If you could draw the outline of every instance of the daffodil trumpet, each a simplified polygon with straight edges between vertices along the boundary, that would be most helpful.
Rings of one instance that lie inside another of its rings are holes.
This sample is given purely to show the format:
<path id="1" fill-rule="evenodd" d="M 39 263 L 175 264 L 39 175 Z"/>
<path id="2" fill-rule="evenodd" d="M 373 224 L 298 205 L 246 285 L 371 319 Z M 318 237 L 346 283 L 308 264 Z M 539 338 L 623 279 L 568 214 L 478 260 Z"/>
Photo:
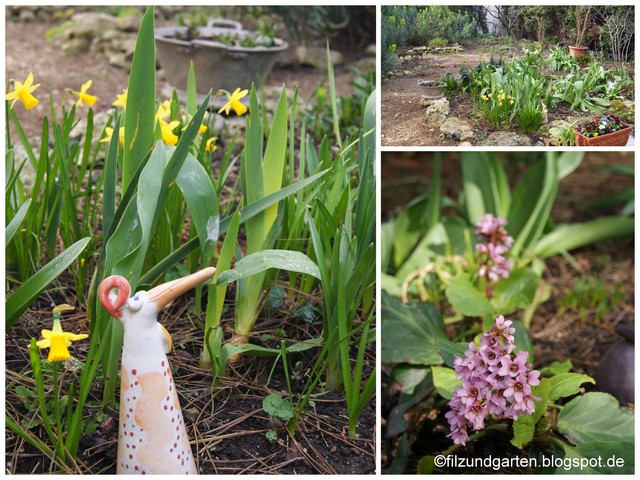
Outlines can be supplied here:
<path id="1" fill-rule="evenodd" d="M 107 278 L 101 282 L 98 292 L 98 298 L 105 309 L 123 324 L 124 336 L 121 364 L 121 384 L 118 450 L 116 473 L 121 474 L 198 474 L 167 356 L 172 348 L 172 340 L 165 328 L 157 320 L 158 313 L 181 294 L 212 277 L 216 268 L 210 267 L 188 276 L 162 284 L 148 291 L 140 291 L 130 297 L 131 289 L 125 277 L 115 275 Z"/>

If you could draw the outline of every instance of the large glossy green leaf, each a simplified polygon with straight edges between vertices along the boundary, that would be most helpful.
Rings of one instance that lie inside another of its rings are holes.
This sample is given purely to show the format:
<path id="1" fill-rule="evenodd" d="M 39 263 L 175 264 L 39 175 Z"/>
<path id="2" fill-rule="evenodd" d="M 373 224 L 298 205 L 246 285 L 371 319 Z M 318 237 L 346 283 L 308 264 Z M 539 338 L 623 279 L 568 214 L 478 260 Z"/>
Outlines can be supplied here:
<path id="1" fill-rule="evenodd" d="M 418 365 L 428 365 L 441 364 L 442 360 L 434 343 L 437 338 L 444 338 L 443 330 L 444 326 L 440 313 L 434 305 L 429 303 L 422 303 L 404 304 L 382 291 L 382 298 L 382 344 L 382 362 L 407 363 Z"/>
<path id="2" fill-rule="evenodd" d="M 6 319 L 6 329 L 9 330 L 15 322 L 41 292 L 65 270 L 82 252 L 90 241 L 91 237 L 86 237 L 73 244 L 32 276 L 15 292 L 7 299 L 5 307 Z"/>
<path id="3" fill-rule="evenodd" d="M 634 442 L 589 441 L 578 445 L 574 447 L 563 442 L 561 445 L 565 453 L 562 463 L 556 467 L 556 474 L 571 474 L 575 475 L 598 474 L 634 474 Z"/>
<path id="4" fill-rule="evenodd" d="M 534 298 L 540 278 L 530 268 L 520 268 L 511 272 L 508 278 L 501 280 L 495 288 L 491 302 L 497 312 L 501 314 L 508 314 L 520 308 L 524 308 L 530 305 Z"/>
<path id="5" fill-rule="evenodd" d="M 320 279 L 320 271 L 317 265 L 302 252 L 282 250 L 264 250 L 245 257 L 236 263 L 233 269 L 223 272 L 218 278 L 217 285 L 222 285 L 261 273 L 273 268 L 290 271 L 313 276 Z"/>
<path id="6" fill-rule="evenodd" d="M 454 369 L 455 358 L 458 357 L 463 358 L 468 347 L 469 349 L 468 342 L 453 342 L 445 338 L 436 338 L 435 343 L 436 349 L 446 365 Z"/>
<path id="7" fill-rule="evenodd" d="M 393 368 L 391 378 L 401 386 L 401 391 L 405 394 L 412 394 L 417 386 L 426 378 L 429 372 L 429 369 L 424 367 L 418 367 L 406 364 L 399 364 Z"/>
<path id="8" fill-rule="evenodd" d="M 516 347 L 516 351 L 527 351 L 529 354 L 528 360 L 532 365 L 534 361 L 534 352 L 533 343 L 529 332 L 522 322 L 518 321 L 513 321 L 512 326 L 515 330 L 514 335 L 514 343 Z"/>
<path id="9" fill-rule="evenodd" d="M 19 227 L 27 213 L 32 200 L 33 199 L 29 198 L 22 204 L 14 216 L 6 227 L 5 232 L 5 247 L 7 246 L 17 231 Z"/>
<path id="10" fill-rule="evenodd" d="M 443 398 L 448 399 L 452 398 L 455 387 L 461 385 L 461 381 L 457 378 L 457 374 L 452 368 L 437 366 L 432 366 L 433 383 L 437 391 Z"/>
<path id="11" fill-rule="evenodd" d="M 156 93 L 155 76 L 156 63 L 155 58 L 154 17 L 154 9 L 151 5 L 146 11 L 141 23 L 132 60 L 130 76 L 127 93 L 127 99 L 125 111 L 124 156 L 122 176 L 122 188 L 126 190 L 143 158 L 152 147 L 155 127 L 155 97 Z M 113 135 L 118 138 L 117 132 Z"/>
<path id="12" fill-rule="evenodd" d="M 568 373 L 561 373 L 548 378 L 551 385 L 551 390 L 548 396 L 549 401 L 554 401 L 560 398 L 568 397 L 576 394 L 581 391 L 581 385 L 584 383 L 590 383 L 595 384 L 595 380 L 587 375 L 567 372 Z"/>
<path id="13" fill-rule="evenodd" d="M 618 402 L 613 396 L 600 392 L 591 392 L 576 398 L 564 406 L 558 415 L 557 420 L 558 429 L 574 444 L 593 441 L 614 442 L 634 442 L 634 416 L 626 410 L 620 409 Z"/>
<path id="14" fill-rule="evenodd" d="M 487 299 L 484 294 L 479 291 L 474 287 L 466 274 L 461 274 L 452 279 L 446 289 L 445 293 L 449 302 L 456 311 L 466 316 L 483 316 L 490 313 L 494 313 L 495 309 L 491 303 Z"/>
<path id="15" fill-rule="evenodd" d="M 581 247 L 601 240 L 624 237 L 631 237 L 634 233 L 634 219 L 622 217 L 602 217 L 595 220 L 579 224 L 561 225 L 539 240 L 533 249 L 533 254 L 540 257 L 545 258 Z"/>
<path id="16" fill-rule="evenodd" d="M 518 448 L 522 448 L 532 440 L 535 431 L 535 427 L 538 422 L 547 412 L 548 398 L 552 387 L 548 378 L 542 378 L 540 384 L 532 388 L 532 392 L 533 396 L 538 398 L 535 402 L 535 410 L 533 414 L 526 416 L 520 416 L 513 422 L 514 436 L 510 442 Z"/>

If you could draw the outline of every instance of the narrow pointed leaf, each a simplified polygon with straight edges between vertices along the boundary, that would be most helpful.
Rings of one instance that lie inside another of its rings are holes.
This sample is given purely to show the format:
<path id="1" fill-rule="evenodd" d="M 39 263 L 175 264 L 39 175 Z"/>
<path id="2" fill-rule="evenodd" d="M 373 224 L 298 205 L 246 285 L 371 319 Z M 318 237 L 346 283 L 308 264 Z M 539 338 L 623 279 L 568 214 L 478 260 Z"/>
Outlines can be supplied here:
<path id="1" fill-rule="evenodd" d="M 91 237 L 86 237 L 73 244 L 32 276 L 15 292 L 10 296 L 6 302 L 5 308 L 6 316 L 6 329 L 9 330 L 22 313 L 26 310 L 36 297 L 68 267 L 82 252 L 90 241 Z"/>
<path id="2" fill-rule="evenodd" d="M 258 274 L 273 268 L 311 275 L 320 279 L 320 272 L 317 265 L 303 253 L 295 251 L 277 250 L 266 250 L 246 256 L 236 263 L 234 268 L 221 274 L 218 279 L 218 285 L 222 285 Z"/>

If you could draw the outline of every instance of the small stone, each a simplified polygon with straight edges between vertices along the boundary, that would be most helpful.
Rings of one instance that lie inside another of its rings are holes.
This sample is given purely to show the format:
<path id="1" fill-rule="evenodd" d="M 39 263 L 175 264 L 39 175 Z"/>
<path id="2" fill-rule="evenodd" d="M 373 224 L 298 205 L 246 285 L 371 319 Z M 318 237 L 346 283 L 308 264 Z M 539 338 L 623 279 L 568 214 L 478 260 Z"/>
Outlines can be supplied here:
<path id="1" fill-rule="evenodd" d="M 296 50 L 296 56 L 300 65 L 308 65 L 321 70 L 327 70 L 327 58 L 326 49 L 319 47 L 311 47 L 299 46 Z M 330 53 L 331 61 L 334 66 L 342 64 L 344 62 L 342 54 L 335 50 L 331 50 Z"/>
<path id="2" fill-rule="evenodd" d="M 118 20 L 115 16 L 99 12 L 82 12 L 72 15 L 71 20 L 75 25 L 72 30 L 73 36 L 86 36 L 90 38 L 93 37 L 100 36 L 103 31 L 118 28 Z"/>
<path id="3" fill-rule="evenodd" d="M 90 40 L 84 37 L 75 37 L 69 39 L 62 44 L 61 47 L 62 52 L 66 55 L 76 55 L 88 52 L 90 48 Z"/>
<path id="4" fill-rule="evenodd" d="M 493 132 L 487 136 L 488 137 L 477 145 L 483 146 L 531 146 L 531 138 L 524 136 L 520 136 L 514 132 L 504 131 L 496 131 L 498 132 Z"/>
<path id="5" fill-rule="evenodd" d="M 450 111 L 450 106 L 449 101 L 445 98 L 432 99 L 425 113 L 425 119 L 427 124 L 436 126 L 444 123 L 445 122 Z"/>
<path id="6" fill-rule="evenodd" d="M 453 138 L 458 141 L 466 141 L 474 138 L 472 126 L 467 122 L 456 117 L 450 117 L 440 126 L 440 130 L 445 137 L 446 138 Z"/>

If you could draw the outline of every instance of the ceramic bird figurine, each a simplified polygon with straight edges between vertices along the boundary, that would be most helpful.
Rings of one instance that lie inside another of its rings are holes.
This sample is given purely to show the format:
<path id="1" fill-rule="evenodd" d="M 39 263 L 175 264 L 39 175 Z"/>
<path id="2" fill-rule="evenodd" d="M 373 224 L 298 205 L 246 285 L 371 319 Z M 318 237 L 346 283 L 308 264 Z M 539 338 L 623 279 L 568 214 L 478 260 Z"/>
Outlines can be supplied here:
<path id="1" fill-rule="evenodd" d="M 121 364 L 121 386 L 117 470 L 117 474 L 198 474 L 187 434 L 183 417 L 166 353 L 172 350 L 172 341 L 167 331 L 157 321 L 157 314 L 178 296 L 213 276 L 216 268 L 210 267 L 188 276 L 162 284 L 148 291 L 141 291 L 130 297 L 130 285 L 124 277 L 116 275 L 106 278 L 99 286 L 98 296 L 103 307 L 124 325 L 124 337 Z"/>

